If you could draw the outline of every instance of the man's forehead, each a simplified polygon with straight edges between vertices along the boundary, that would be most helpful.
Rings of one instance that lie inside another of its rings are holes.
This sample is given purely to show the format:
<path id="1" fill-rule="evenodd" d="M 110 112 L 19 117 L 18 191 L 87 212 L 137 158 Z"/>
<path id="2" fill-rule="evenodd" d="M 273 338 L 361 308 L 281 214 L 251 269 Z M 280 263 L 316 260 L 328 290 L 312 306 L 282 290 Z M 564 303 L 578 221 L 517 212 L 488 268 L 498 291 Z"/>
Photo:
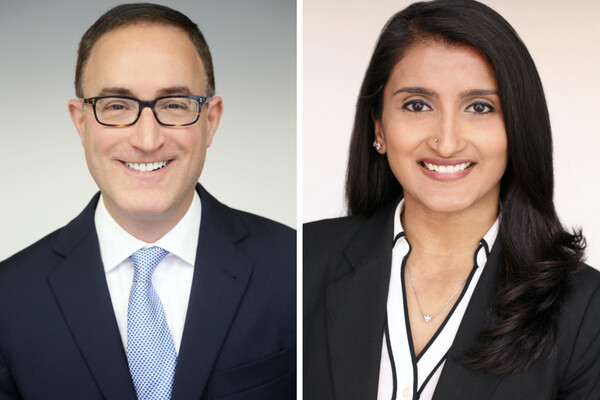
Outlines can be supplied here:
<path id="1" fill-rule="evenodd" d="M 200 68 L 204 71 L 204 64 L 196 46 L 188 34 L 182 29 L 176 26 L 160 23 L 137 22 L 117 27 L 110 30 L 102 34 L 96 41 L 91 49 L 88 64 L 94 60 L 100 51 L 101 57 L 105 57 L 107 53 L 111 54 L 123 50 L 132 52 L 135 51 L 145 51 L 157 53 L 162 52 L 167 52 L 176 48 L 182 51 L 178 54 L 169 53 L 171 57 L 177 57 L 177 62 L 181 62 L 184 55 L 191 60 L 200 64 Z M 161 38 L 168 38 L 165 43 Z"/>
<path id="2" fill-rule="evenodd" d="M 111 30 L 100 37 L 93 48 L 83 75 L 83 87 L 91 88 L 95 97 L 101 91 L 108 94 L 141 95 L 139 86 L 147 87 L 152 84 L 152 95 L 186 94 L 186 92 L 198 94 L 199 90 L 205 90 L 205 72 L 202 61 L 194 45 L 188 35 L 180 28 L 168 25 L 143 23 L 124 26 Z M 145 90 L 144 96 L 150 95 L 149 91 Z"/>
<path id="3" fill-rule="evenodd" d="M 131 37 L 132 39 L 142 37 L 151 33 L 157 34 L 168 35 L 172 36 L 176 42 L 180 42 L 188 44 L 197 52 L 197 50 L 190 36 L 182 29 L 176 26 L 163 23 L 153 23 L 141 21 L 139 22 L 134 22 L 112 28 L 101 35 L 98 38 L 91 49 L 92 54 L 96 48 L 104 42 L 108 41 L 117 35 L 120 41 L 127 40 Z M 151 45 L 153 41 L 147 40 L 147 44 Z M 112 43 L 113 46 L 118 44 Z"/>

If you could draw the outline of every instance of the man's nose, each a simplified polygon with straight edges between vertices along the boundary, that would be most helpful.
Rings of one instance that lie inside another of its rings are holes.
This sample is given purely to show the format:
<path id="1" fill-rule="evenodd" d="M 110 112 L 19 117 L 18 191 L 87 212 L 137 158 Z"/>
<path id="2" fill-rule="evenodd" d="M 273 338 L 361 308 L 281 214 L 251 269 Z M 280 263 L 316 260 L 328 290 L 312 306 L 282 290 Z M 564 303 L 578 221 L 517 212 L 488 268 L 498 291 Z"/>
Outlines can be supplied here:
<path id="1" fill-rule="evenodd" d="M 148 153 L 155 151 L 163 145 L 166 139 L 163 127 L 159 124 L 150 107 L 145 107 L 142 111 L 138 120 L 131 128 L 131 132 L 129 136 L 129 143 L 134 147 Z"/>

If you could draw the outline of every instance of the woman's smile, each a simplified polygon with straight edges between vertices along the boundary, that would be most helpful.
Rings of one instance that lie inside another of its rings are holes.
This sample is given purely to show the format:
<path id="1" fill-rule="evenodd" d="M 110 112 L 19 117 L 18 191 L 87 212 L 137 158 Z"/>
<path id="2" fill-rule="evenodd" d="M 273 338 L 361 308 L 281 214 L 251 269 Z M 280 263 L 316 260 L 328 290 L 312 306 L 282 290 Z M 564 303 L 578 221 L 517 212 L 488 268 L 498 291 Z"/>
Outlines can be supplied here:
<path id="1" fill-rule="evenodd" d="M 449 182 L 464 178 L 476 164 L 470 161 L 454 160 L 447 160 L 427 161 L 423 160 L 418 163 L 423 169 L 424 174 L 428 177 L 435 180 Z"/>

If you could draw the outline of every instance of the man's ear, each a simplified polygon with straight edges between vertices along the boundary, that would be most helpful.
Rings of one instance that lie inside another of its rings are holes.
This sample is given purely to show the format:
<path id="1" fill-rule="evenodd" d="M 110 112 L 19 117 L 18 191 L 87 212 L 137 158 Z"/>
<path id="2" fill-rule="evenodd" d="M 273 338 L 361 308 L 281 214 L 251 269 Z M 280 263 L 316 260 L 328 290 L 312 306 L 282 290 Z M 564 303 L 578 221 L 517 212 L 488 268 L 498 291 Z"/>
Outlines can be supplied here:
<path id="1" fill-rule="evenodd" d="M 77 130 L 81 141 L 84 145 L 84 133 L 83 135 L 85 122 L 84 119 L 83 102 L 84 101 L 80 100 L 73 99 L 68 102 L 68 107 L 71 118 Z"/>
<path id="2" fill-rule="evenodd" d="M 374 114 L 373 110 L 371 110 L 371 117 L 373 121 L 374 127 L 375 142 L 382 146 L 378 148 L 374 145 L 376 151 L 382 155 L 386 153 L 386 147 L 385 136 L 382 125 L 381 119 L 377 119 Z"/>
<path id="3" fill-rule="evenodd" d="M 206 142 L 206 146 L 209 147 L 215 134 L 219 124 L 223 111 L 223 102 L 221 97 L 217 96 L 211 98 L 205 110 L 200 111 L 203 112 L 207 112 L 207 123 Z"/>

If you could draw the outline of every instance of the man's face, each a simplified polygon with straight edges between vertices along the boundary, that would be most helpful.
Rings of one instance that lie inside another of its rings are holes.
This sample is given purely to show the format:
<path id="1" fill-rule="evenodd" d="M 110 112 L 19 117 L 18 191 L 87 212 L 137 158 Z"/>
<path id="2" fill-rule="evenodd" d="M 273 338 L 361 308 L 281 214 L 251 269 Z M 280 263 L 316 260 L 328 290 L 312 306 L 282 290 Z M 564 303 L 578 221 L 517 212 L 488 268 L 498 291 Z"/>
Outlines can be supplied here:
<path id="1" fill-rule="evenodd" d="M 172 127 L 160 125 L 149 108 L 144 108 L 136 124 L 126 127 L 108 127 L 97 123 L 91 105 L 75 100 L 69 101 L 69 109 L 82 141 L 88 166 L 92 176 L 102 192 L 107 209 L 119 224 L 131 232 L 152 224 L 162 224 L 164 229 L 171 229 L 185 214 L 193 197 L 194 189 L 202 170 L 207 149 L 210 145 L 222 112 L 221 99 L 215 96 L 208 105 L 203 105 L 198 122 L 188 126 Z M 113 95 L 127 95 L 143 100 L 151 100 L 164 95 L 206 95 L 205 73 L 201 59 L 187 34 L 175 27 L 145 24 L 138 24 L 109 31 L 99 39 L 92 50 L 83 74 L 83 89 L 85 97 Z M 150 171 L 143 171 L 134 164 L 166 163 L 164 167 Z"/>

